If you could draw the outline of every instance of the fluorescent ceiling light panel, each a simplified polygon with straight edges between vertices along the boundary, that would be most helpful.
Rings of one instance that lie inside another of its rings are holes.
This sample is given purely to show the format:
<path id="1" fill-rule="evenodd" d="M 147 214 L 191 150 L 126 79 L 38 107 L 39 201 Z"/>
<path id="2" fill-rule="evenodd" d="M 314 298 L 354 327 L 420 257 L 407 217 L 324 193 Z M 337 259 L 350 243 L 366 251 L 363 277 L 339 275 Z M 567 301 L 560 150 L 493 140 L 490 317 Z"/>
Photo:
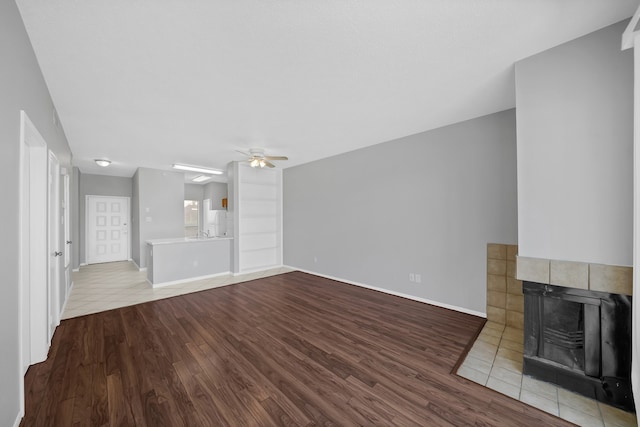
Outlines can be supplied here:
<path id="1" fill-rule="evenodd" d="M 171 166 L 175 169 L 183 170 L 187 171 L 198 172 L 209 174 L 221 175 L 225 172 L 219 170 L 213 169 L 197 166 L 178 164 L 174 164 Z"/>
<path id="2" fill-rule="evenodd" d="M 209 180 L 211 177 L 204 175 L 200 175 L 192 179 L 192 182 L 203 182 Z"/>

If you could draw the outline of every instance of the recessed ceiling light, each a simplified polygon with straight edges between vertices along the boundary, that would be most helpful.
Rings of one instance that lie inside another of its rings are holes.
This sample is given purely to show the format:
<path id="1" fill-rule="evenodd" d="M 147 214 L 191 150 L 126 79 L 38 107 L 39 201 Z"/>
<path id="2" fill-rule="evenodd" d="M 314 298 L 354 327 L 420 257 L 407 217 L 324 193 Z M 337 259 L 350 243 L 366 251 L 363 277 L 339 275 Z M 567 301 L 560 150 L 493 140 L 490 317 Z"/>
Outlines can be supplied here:
<path id="1" fill-rule="evenodd" d="M 110 165 L 111 163 L 111 161 L 110 160 L 102 159 L 95 159 L 95 162 L 98 166 L 102 167 L 106 167 Z"/>
<path id="2" fill-rule="evenodd" d="M 208 180 L 212 177 L 204 175 L 200 175 L 192 179 L 192 182 L 203 182 Z"/>
<path id="3" fill-rule="evenodd" d="M 204 167 L 187 165 L 179 164 L 174 164 L 171 166 L 175 169 L 197 172 L 205 173 L 210 174 L 221 175 L 225 172 L 215 169 L 213 169 Z"/>

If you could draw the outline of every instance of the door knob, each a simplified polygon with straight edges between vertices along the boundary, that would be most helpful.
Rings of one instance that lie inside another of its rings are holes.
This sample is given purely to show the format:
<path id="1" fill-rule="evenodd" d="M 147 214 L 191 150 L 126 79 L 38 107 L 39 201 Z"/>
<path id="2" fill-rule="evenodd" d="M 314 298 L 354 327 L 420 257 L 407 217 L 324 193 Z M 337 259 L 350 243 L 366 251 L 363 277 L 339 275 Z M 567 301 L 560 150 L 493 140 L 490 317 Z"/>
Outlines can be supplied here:
<path id="1" fill-rule="evenodd" d="M 68 244 L 72 244 L 72 241 L 71 240 L 67 240 L 66 243 Z"/>
<path id="2" fill-rule="evenodd" d="M 61 251 L 58 252 L 57 250 L 55 253 L 54 251 L 54 256 L 59 257 L 57 256 L 62 256 L 63 254 L 63 252 Z"/>

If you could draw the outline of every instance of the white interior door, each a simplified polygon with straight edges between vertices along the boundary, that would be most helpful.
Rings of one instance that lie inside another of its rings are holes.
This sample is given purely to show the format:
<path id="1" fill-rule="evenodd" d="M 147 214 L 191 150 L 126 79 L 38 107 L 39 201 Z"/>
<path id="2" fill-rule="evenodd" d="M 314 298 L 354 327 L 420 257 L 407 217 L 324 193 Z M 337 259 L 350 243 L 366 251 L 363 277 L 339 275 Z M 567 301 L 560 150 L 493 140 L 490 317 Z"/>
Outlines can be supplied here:
<path id="1" fill-rule="evenodd" d="M 87 238 L 86 245 L 87 251 L 86 258 L 88 264 L 118 261 L 129 259 L 130 247 L 129 232 L 129 197 L 86 196 L 86 221 L 87 227 L 86 234 Z"/>
<path id="2" fill-rule="evenodd" d="M 48 250 L 47 221 L 48 209 L 47 204 L 48 152 L 46 143 L 24 111 L 21 111 L 20 190 L 20 231 L 21 235 L 20 262 L 20 295 L 21 321 L 19 326 L 21 339 L 22 367 L 24 374 L 30 365 L 44 361 L 48 351 L 48 285 Z"/>
<path id="3" fill-rule="evenodd" d="M 53 152 L 49 151 L 48 176 L 48 218 L 49 222 L 48 243 L 49 254 L 48 261 L 49 265 L 48 270 L 48 317 L 49 333 L 48 339 L 50 344 L 55 329 L 59 323 L 60 318 L 59 290 L 61 266 L 63 258 L 63 252 L 60 243 L 60 236 L 61 222 L 60 217 L 61 211 L 60 204 L 60 166 L 56 157 Z"/>
<path id="4" fill-rule="evenodd" d="M 71 262 L 72 248 L 70 220 L 70 177 L 67 168 L 61 168 L 61 179 L 62 189 L 61 187 L 62 203 L 61 207 L 62 209 L 61 219 L 62 225 L 62 241 L 61 245 L 63 248 L 63 265 L 59 295 L 60 313 L 62 314 L 68 298 L 71 285 Z"/>

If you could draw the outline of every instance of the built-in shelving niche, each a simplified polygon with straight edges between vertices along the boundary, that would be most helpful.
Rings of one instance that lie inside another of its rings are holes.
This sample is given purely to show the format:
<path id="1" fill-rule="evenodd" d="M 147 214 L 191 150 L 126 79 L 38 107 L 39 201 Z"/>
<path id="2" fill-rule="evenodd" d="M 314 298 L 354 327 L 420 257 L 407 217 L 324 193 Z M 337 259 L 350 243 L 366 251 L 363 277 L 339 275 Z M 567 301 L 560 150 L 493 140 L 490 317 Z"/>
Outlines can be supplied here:
<path id="1" fill-rule="evenodd" d="M 252 168 L 244 164 L 238 164 L 236 181 L 237 191 L 236 217 L 238 222 L 235 240 L 238 259 L 239 272 L 258 270 L 282 265 L 282 173 L 280 169 L 268 169 Z"/>

